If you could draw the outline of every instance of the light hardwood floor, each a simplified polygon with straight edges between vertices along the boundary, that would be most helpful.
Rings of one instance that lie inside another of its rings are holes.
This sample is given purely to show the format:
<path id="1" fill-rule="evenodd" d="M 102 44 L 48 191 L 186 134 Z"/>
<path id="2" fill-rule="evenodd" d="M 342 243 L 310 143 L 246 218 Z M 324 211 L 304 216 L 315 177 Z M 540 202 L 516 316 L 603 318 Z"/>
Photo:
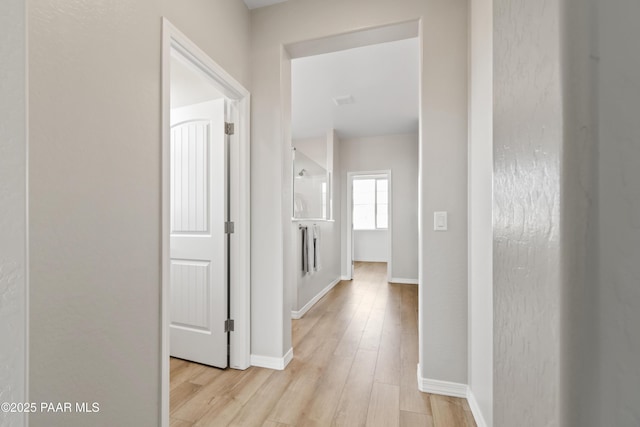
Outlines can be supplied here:
<path id="1" fill-rule="evenodd" d="M 371 426 L 476 427 L 466 400 L 422 393 L 417 390 L 416 369 L 418 354 L 417 317 L 417 289 L 415 285 L 391 284 L 386 283 L 386 263 L 356 263 L 354 280 L 341 282 L 309 311 L 302 319 L 293 321 L 294 358 L 283 372 L 253 367 L 243 371 L 218 369 L 171 358 L 170 411 L 172 427 L 208 426 L 266 426 L 271 427 L 302 426 Z"/>

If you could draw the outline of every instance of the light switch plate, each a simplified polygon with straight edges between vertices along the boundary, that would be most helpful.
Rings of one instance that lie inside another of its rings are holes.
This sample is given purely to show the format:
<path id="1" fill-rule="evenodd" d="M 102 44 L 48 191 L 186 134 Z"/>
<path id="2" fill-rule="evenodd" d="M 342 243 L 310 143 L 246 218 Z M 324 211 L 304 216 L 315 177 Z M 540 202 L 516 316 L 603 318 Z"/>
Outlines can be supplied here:
<path id="1" fill-rule="evenodd" d="M 445 211 L 436 211 L 438 212 L 434 212 L 434 231 L 447 231 L 448 229 L 448 213 Z"/>

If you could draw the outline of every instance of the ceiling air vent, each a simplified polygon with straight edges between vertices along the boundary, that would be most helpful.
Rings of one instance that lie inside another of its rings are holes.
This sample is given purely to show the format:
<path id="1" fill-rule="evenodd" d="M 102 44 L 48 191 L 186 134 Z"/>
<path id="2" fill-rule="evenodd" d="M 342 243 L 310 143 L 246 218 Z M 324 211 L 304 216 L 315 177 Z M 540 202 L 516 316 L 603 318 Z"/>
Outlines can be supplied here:
<path id="1" fill-rule="evenodd" d="M 343 96 L 338 96 L 333 98 L 333 102 L 338 106 L 344 106 L 342 105 L 352 104 L 355 102 L 352 96 L 350 95 L 345 95 Z"/>

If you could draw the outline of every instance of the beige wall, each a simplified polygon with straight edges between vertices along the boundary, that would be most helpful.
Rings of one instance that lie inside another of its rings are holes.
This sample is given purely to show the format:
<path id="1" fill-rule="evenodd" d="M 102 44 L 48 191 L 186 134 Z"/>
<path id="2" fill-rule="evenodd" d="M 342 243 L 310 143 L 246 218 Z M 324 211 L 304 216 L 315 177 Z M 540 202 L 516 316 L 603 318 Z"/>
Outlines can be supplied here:
<path id="1" fill-rule="evenodd" d="M 69 1 L 29 2 L 30 117 L 30 174 L 31 320 L 30 400 L 35 401 L 99 402 L 101 411 L 96 414 L 33 414 L 31 426 L 154 426 L 159 424 L 160 388 L 160 307 L 161 83 L 161 18 L 163 14 L 240 82 L 248 86 L 249 14 L 241 0 L 173 2 L 152 0 L 99 2 Z"/>
<path id="2" fill-rule="evenodd" d="M 252 79 L 252 209 L 260 214 L 252 223 L 252 302 L 263 301 L 263 307 L 252 313 L 252 353 L 281 358 L 290 346 L 290 322 L 283 314 L 283 307 L 288 307 L 287 290 L 293 286 L 295 278 L 289 274 L 289 254 L 283 247 L 288 212 L 273 203 L 271 197 L 282 193 L 286 199 L 290 170 L 285 168 L 290 97 L 283 96 L 288 84 L 288 70 L 281 65 L 283 45 L 379 25 L 421 19 L 422 34 L 421 61 L 423 69 L 421 81 L 420 185 L 420 247 L 423 255 L 419 261 L 421 287 L 420 291 L 421 377 L 467 383 L 467 62 L 467 0 L 404 0 L 400 1 L 372 0 L 365 5 L 358 0 L 330 0 L 324 1 L 298 0 L 252 11 L 252 67 L 256 70 Z M 439 210 L 450 211 L 450 230 L 446 233 L 432 232 L 432 213 Z"/>
<path id="3" fill-rule="evenodd" d="M 26 402 L 27 334 L 27 209 L 27 168 L 26 59 L 26 13 L 24 0 L 3 0 L 0 4 L 0 402 Z M 23 413 L 8 413 L 0 410 L 0 426 L 22 426 L 25 418 Z"/>

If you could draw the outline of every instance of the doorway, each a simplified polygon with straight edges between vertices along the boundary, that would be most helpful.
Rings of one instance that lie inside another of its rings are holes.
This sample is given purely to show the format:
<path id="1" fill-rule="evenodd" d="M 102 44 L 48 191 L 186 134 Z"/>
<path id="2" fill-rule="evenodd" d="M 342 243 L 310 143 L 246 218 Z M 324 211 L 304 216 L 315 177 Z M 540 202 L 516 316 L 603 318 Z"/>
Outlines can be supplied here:
<path id="1" fill-rule="evenodd" d="M 399 253 L 406 259 L 396 259 L 396 275 L 394 281 L 404 277 L 402 283 L 417 283 L 419 250 L 417 235 L 419 128 L 419 50 L 418 25 L 414 22 L 394 26 L 402 35 L 389 37 L 389 28 L 378 28 L 285 46 L 281 69 L 284 80 L 282 98 L 292 102 L 284 107 L 292 126 L 286 129 L 285 140 L 290 140 L 295 154 L 291 169 L 291 191 L 285 192 L 285 206 L 292 206 L 293 215 L 291 227 L 284 227 L 285 249 L 285 305 L 291 297 L 293 330 L 298 331 L 302 322 L 297 321 L 342 281 L 354 279 L 353 265 L 355 252 L 354 232 L 382 239 L 381 258 L 375 260 L 388 264 L 375 269 L 377 278 L 383 270 L 384 283 L 392 281 L 391 232 L 391 169 L 398 184 L 398 218 L 403 222 L 395 228 L 401 232 L 395 238 L 407 242 Z M 362 181 L 373 185 L 370 222 L 356 231 L 353 226 L 353 179 L 358 174 Z M 317 206 L 330 206 L 331 214 L 307 218 L 296 213 L 304 211 L 298 202 L 304 195 L 309 204 L 315 199 Z M 297 182 L 306 180 L 311 184 L 316 176 L 329 178 L 331 191 L 309 191 Z M 319 269 L 305 267 L 310 253 L 313 263 L 318 252 L 312 244 L 309 250 L 305 242 L 313 241 L 317 234 L 320 240 Z M 315 163 L 297 164 L 298 156 L 302 153 Z M 385 201 L 378 206 L 375 200 L 377 193 L 385 193 Z M 292 341 L 294 349 L 299 342 L 299 335 L 294 332 Z M 353 40 L 354 34 L 358 35 L 359 43 Z M 290 151 L 285 149 L 285 162 Z"/>
<path id="2" fill-rule="evenodd" d="M 386 263 L 386 271 L 387 281 L 391 283 L 392 261 L 392 185 L 390 169 L 381 171 L 355 172 L 348 172 L 347 195 L 347 247 L 346 254 L 347 276 L 353 280 L 354 263 L 358 261 Z"/>
<path id="3" fill-rule="evenodd" d="M 169 426 L 169 357 L 173 356 L 220 368 L 246 369 L 249 365 L 249 290 L 250 276 L 249 241 L 249 93 L 183 34 L 165 19 L 163 23 L 163 96 L 162 229 L 162 305 L 161 309 L 162 357 L 162 426 Z"/>

